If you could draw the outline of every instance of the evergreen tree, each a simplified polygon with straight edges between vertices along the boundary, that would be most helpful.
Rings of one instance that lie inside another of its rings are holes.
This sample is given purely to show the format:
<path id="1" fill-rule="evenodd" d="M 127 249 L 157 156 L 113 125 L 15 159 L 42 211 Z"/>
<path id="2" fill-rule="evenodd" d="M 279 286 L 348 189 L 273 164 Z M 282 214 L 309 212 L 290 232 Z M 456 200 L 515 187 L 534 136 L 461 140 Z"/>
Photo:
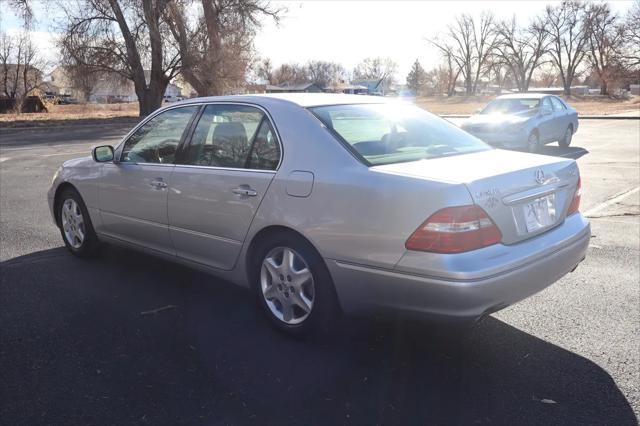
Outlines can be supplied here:
<path id="1" fill-rule="evenodd" d="M 425 85 L 427 80 L 427 74 L 417 59 L 416 60 L 406 78 L 407 83 L 407 87 L 411 90 L 417 95 L 421 92 Z"/>

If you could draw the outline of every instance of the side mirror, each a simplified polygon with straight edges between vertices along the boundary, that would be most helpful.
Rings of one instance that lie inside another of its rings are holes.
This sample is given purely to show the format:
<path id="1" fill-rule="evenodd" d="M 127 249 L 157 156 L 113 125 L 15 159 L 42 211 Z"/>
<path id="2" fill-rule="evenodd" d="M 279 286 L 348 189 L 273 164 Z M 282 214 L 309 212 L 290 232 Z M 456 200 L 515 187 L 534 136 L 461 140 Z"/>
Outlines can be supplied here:
<path id="1" fill-rule="evenodd" d="M 540 112 L 542 116 L 550 115 L 552 112 L 551 108 L 543 106 L 540 111 Z"/>
<path id="2" fill-rule="evenodd" d="M 100 146 L 93 148 L 92 152 L 92 156 L 95 162 L 108 162 L 113 161 L 114 157 L 114 150 L 112 146 L 108 145 L 103 145 L 105 146 Z"/>

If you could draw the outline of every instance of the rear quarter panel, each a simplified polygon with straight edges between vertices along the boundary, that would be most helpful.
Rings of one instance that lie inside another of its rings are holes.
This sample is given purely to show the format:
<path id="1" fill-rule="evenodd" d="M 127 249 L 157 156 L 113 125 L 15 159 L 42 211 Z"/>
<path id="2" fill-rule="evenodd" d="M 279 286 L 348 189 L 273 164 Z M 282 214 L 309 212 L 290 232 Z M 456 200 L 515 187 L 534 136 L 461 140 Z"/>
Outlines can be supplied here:
<path id="1" fill-rule="evenodd" d="M 404 243 L 411 233 L 434 212 L 446 206 L 470 204 L 471 196 L 463 184 L 432 181 L 370 169 L 353 157 L 307 110 L 296 107 L 270 109 L 284 146 L 283 162 L 256 215 L 248 235 L 249 239 L 263 228 L 273 225 L 285 226 L 300 232 L 315 246 L 323 257 L 389 269 L 393 268 L 405 252 Z M 314 177 L 312 193 L 306 197 L 291 196 L 286 192 L 290 173 L 295 170 L 310 171 Z"/>

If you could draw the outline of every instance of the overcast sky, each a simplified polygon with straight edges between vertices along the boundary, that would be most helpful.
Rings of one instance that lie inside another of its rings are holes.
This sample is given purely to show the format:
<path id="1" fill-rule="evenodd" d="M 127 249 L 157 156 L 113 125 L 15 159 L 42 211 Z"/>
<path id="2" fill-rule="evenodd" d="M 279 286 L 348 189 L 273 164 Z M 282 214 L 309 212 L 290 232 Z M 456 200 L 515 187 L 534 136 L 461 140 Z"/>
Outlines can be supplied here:
<path id="1" fill-rule="evenodd" d="M 256 47 L 260 55 L 271 58 L 275 65 L 287 62 L 303 63 L 311 59 L 316 59 L 340 62 L 348 69 L 352 69 L 359 61 L 369 56 L 390 57 L 399 64 L 398 80 L 402 82 L 417 57 L 426 69 L 436 66 L 439 61 L 438 53 L 426 42 L 426 38 L 442 33 L 457 14 L 464 13 L 479 15 L 484 9 L 493 12 L 499 19 L 510 18 L 514 15 L 524 22 L 541 12 L 549 1 L 514 1 L 431 1 L 427 2 L 411 1 L 272 1 L 274 6 L 288 9 L 279 25 L 266 21 L 256 39 Z M 34 37 L 43 53 L 52 61 L 56 60 L 56 50 L 53 44 L 54 36 L 52 22 L 57 13 L 52 1 L 35 2 L 36 23 Z M 6 10 L 6 0 L 0 0 L 0 26 L 3 31 L 12 32 L 20 30 L 21 21 Z M 632 4 L 631 0 L 610 1 L 614 11 L 623 15 Z"/>

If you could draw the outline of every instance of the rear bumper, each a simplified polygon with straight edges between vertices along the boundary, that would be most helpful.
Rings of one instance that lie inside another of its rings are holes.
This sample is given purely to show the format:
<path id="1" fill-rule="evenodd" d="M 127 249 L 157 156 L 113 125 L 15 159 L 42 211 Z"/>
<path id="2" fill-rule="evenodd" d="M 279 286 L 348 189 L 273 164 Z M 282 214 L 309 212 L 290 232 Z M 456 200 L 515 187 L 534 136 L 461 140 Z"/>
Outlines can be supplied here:
<path id="1" fill-rule="evenodd" d="M 487 260 L 495 262 L 490 268 L 484 267 L 485 262 L 467 262 L 484 266 L 473 269 L 451 271 L 446 278 L 432 275 L 434 270 L 417 273 L 414 267 L 404 267 L 405 271 L 400 271 L 402 260 L 394 270 L 384 270 L 327 259 L 327 263 L 333 278 L 341 305 L 345 312 L 352 312 L 390 309 L 407 313 L 464 320 L 474 320 L 517 302 L 544 289 L 572 270 L 584 259 L 590 239 L 590 225 L 579 213 L 566 219 L 564 224 L 546 233 L 511 247 L 498 245 L 493 250 L 503 250 L 502 261 Z M 482 253 L 485 249 L 458 255 L 438 255 L 452 258 L 476 254 L 480 257 L 494 255 L 498 252 Z M 508 256 L 509 252 L 515 252 L 517 256 Z M 426 257 L 434 254 L 418 253 Z M 442 262 L 454 266 L 455 262 Z M 439 275 L 445 275 L 440 271 L 434 271 Z"/>

